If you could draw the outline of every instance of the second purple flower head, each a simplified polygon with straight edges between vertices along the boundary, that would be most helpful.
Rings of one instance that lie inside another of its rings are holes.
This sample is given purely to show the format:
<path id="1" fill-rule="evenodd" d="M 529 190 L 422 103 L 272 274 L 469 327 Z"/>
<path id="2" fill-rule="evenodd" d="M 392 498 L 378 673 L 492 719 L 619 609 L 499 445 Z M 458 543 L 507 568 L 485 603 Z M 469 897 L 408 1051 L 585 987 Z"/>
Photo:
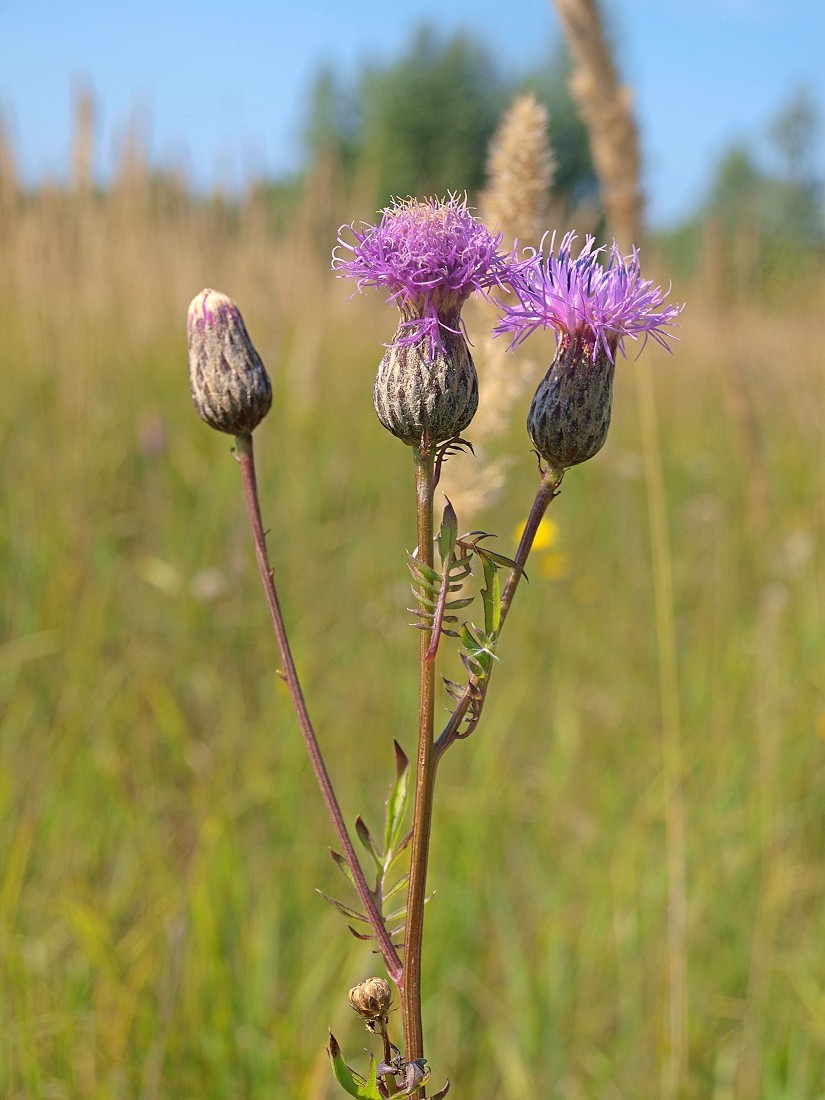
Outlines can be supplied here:
<path id="1" fill-rule="evenodd" d="M 533 400 L 528 417 L 528 432 L 539 455 L 553 467 L 563 469 L 587 460 L 602 449 L 610 423 L 613 379 L 616 353 L 624 354 L 624 341 L 652 338 L 669 350 L 667 339 L 683 307 L 666 303 L 668 291 L 642 278 L 637 249 L 624 257 L 614 242 L 610 249 L 594 248 L 594 238 L 588 236 L 575 259 L 573 255 L 576 233 L 566 233 L 556 253 L 552 237 L 548 253 L 541 250 L 522 266 L 513 282 L 517 303 L 502 303 L 503 315 L 495 334 L 510 333 L 516 345 L 539 329 L 554 328 L 556 335 L 556 355 Z"/>

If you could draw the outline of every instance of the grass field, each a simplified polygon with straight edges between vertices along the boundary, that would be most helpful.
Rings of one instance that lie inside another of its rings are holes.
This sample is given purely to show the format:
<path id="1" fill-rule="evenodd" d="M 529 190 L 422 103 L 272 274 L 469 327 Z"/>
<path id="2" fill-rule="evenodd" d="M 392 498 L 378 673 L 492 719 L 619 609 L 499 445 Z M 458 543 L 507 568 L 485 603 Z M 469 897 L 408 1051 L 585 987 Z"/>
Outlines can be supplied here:
<path id="1" fill-rule="evenodd" d="M 189 406 L 184 320 L 187 301 L 203 286 L 217 286 L 237 299 L 275 382 L 274 410 L 256 435 L 269 544 L 311 709 L 350 821 L 359 811 L 377 828 L 392 768 L 392 737 L 414 754 L 417 636 L 408 628 L 406 554 L 415 541 L 410 456 L 377 425 L 371 406 L 372 375 L 395 320 L 377 298 L 353 300 L 327 269 L 337 223 L 363 215 L 325 182 L 311 190 L 289 230 L 273 239 L 254 204 L 235 215 L 216 202 L 196 209 L 175 192 L 123 187 L 107 201 L 55 193 L 6 208 L 0 227 L 0 436 L 3 455 L 0 536 L 0 1095 L 4 1098 L 315 1098 L 335 1097 L 324 1048 L 330 1025 L 353 1063 L 369 1041 L 346 1004 L 346 989 L 376 965 L 316 892 L 346 889 L 325 850 L 333 842 L 276 666 L 229 440 L 206 430 Z M 825 279 L 764 304 L 755 296 L 719 306 L 704 277 L 674 293 L 689 302 L 673 358 L 651 348 L 661 447 L 644 457 L 636 392 L 639 364 L 620 364 L 611 438 L 596 460 L 569 473 L 552 513 L 566 567 L 546 579 L 538 561 L 516 599 L 484 722 L 473 739 L 452 748 L 439 775 L 425 964 L 425 1027 L 434 1074 L 464 1100 L 658 1098 L 673 989 L 668 977 L 669 860 L 686 866 L 687 1098 L 805 1100 L 825 1096 L 825 521 Z M 653 461 L 664 477 L 676 660 L 667 729 L 682 758 L 666 777 L 647 488 Z M 537 472 L 522 425 L 529 394 L 498 450 L 514 457 L 502 502 L 471 522 L 497 532 L 505 554 L 532 499 Z M 666 827 L 681 790 L 687 827 L 683 846 Z"/>

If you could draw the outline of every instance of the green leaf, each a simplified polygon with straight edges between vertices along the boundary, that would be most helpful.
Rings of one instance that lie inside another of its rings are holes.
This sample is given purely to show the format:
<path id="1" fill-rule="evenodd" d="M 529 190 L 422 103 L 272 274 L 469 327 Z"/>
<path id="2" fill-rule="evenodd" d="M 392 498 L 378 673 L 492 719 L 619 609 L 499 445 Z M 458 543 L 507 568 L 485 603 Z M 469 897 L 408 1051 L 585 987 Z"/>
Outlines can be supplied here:
<path id="1" fill-rule="evenodd" d="M 486 551 L 477 551 L 482 563 L 485 580 L 485 587 L 481 590 L 485 619 L 485 632 L 489 635 L 497 634 L 500 624 L 500 585 L 497 566 Z"/>
<path id="2" fill-rule="evenodd" d="M 458 532 L 458 522 L 456 514 L 450 501 L 447 499 L 437 540 L 440 559 L 445 569 L 455 549 Z"/>
<path id="3" fill-rule="evenodd" d="M 316 892 L 327 901 L 335 908 L 346 918 L 369 924 L 368 918 L 362 914 L 327 894 L 323 891 L 316 888 Z"/>
<path id="4" fill-rule="evenodd" d="M 393 885 L 383 892 L 383 900 L 385 903 L 391 900 L 397 894 L 408 886 L 409 882 L 409 873 L 407 872 L 398 879 Z"/>
<path id="5" fill-rule="evenodd" d="M 330 1031 L 330 1039 L 327 1049 L 335 1078 L 342 1087 L 348 1094 L 361 1100 L 382 1100 L 377 1081 L 377 1064 L 374 1056 L 370 1054 L 370 1066 L 368 1075 L 366 1079 L 346 1065 L 341 1053 L 340 1047 L 334 1036 Z"/>
<path id="6" fill-rule="evenodd" d="M 455 600 L 449 601 L 445 604 L 445 608 L 452 611 L 462 609 L 470 605 L 473 601 L 473 597 L 463 598 Z"/>
<path id="7" fill-rule="evenodd" d="M 379 870 L 383 865 L 383 857 L 377 848 L 368 828 L 361 815 L 357 816 L 355 824 L 356 834 L 363 845 L 372 857 Z"/>
<path id="8" fill-rule="evenodd" d="M 330 848 L 329 851 L 333 860 L 346 879 L 355 887 L 355 881 L 351 870 L 344 857 L 339 853 Z"/>
<path id="9" fill-rule="evenodd" d="M 409 567 L 412 573 L 423 581 L 427 581 L 433 586 L 438 587 L 441 582 L 441 576 L 435 569 L 411 555 L 409 557 Z"/>
<path id="10" fill-rule="evenodd" d="M 385 857 L 392 854 L 400 836 L 403 825 L 407 802 L 409 781 L 409 761 L 396 741 L 394 742 L 396 758 L 396 776 L 390 788 L 386 809 L 384 848 Z"/>
<path id="11" fill-rule="evenodd" d="M 363 1089 L 366 1083 L 360 1075 L 354 1074 L 346 1064 L 341 1053 L 341 1048 L 331 1031 L 327 1051 L 331 1062 L 333 1073 L 337 1081 L 348 1094 L 354 1097 L 360 1097 L 364 1096 Z"/>

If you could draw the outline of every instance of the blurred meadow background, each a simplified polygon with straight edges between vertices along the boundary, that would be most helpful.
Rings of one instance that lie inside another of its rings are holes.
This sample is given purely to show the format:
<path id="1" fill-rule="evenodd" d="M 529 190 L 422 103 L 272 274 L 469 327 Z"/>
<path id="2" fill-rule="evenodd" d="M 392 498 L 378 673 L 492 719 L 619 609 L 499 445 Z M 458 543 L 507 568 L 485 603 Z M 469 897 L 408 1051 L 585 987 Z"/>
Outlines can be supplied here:
<path id="1" fill-rule="evenodd" d="M 274 382 L 273 410 L 256 435 L 264 521 L 299 668 L 348 820 L 360 812 L 377 829 L 392 768 L 392 737 L 414 755 L 417 636 L 408 627 L 406 561 L 415 533 L 410 455 L 377 425 L 371 406 L 373 372 L 396 319 L 377 293 L 354 300 L 329 269 L 339 225 L 372 215 L 392 195 L 457 190 L 533 244 L 542 225 L 609 235 L 585 130 L 567 90 L 570 65 L 560 51 L 536 74 L 508 78 L 473 39 L 422 29 L 397 58 L 349 83 L 323 71 L 306 106 L 306 155 L 299 172 L 232 191 L 194 189 L 181 171 L 151 163 L 135 121 L 111 179 L 95 178 L 98 105 L 92 90 L 76 93 L 73 147 L 61 182 L 23 180 L 8 132 L 0 145 L 0 437 L 3 447 L 0 543 L 0 1090 L 2 1098 L 333 1098 L 325 1045 L 329 1025 L 353 1064 L 369 1040 L 346 1003 L 346 988 L 375 970 L 375 961 L 313 889 L 343 893 L 325 846 L 333 842 L 277 668 L 229 440 L 210 432 L 195 418 L 187 391 L 185 306 L 206 285 L 237 300 Z M 747 146 L 725 149 L 691 213 L 644 239 L 643 268 L 687 303 L 673 356 L 646 349 L 659 422 L 652 438 L 637 362 L 619 363 L 612 432 L 598 458 L 568 474 L 500 647 L 501 664 L 479 732 L 450 751 L 439 772 L 425 951 L 425 1023 L 434 1078 L 468 1100 L 686 1098 L 804 1100 L 825 1096 L 825 447 L 825 237 L 821 182 L 809 157 L 823 124 L 817 102 L 794 88 L 764 128 L 777 156 L 767 171 Z M 462 526 L 493 530 L 509 554 L 535 491 L 536 469 L 523 424 L 532 391 L 551 355 L 550 335 L 501 362 L 483 307 L 466 309 L 482 383 L 493 395 L 476 461 L 454 492 Z M 672 1080 L 674 1018 L 686 1044 Z M 514 184 L 507 174 L 524 150 L 535 153 Z"/>

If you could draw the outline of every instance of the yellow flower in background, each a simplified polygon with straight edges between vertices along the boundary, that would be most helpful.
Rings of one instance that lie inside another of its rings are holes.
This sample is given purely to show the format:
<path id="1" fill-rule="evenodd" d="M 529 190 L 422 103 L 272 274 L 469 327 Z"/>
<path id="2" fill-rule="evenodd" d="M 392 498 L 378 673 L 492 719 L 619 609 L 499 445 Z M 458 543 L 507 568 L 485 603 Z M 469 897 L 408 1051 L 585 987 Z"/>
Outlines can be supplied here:
<path id="1" fill-rule="evenodd" d="M 560 580 L 566 578 L 569 572 L 567 557 L 557 547 L 559 539 L 559 526 L 554 520 L 545 517 L 541 521 L 537 530 L 532 549 L 538 569 L 545 578 L 552 580 Z M 516 542 L 520 541 L 526 524 L 519 524 L 514 532 Z"/>

